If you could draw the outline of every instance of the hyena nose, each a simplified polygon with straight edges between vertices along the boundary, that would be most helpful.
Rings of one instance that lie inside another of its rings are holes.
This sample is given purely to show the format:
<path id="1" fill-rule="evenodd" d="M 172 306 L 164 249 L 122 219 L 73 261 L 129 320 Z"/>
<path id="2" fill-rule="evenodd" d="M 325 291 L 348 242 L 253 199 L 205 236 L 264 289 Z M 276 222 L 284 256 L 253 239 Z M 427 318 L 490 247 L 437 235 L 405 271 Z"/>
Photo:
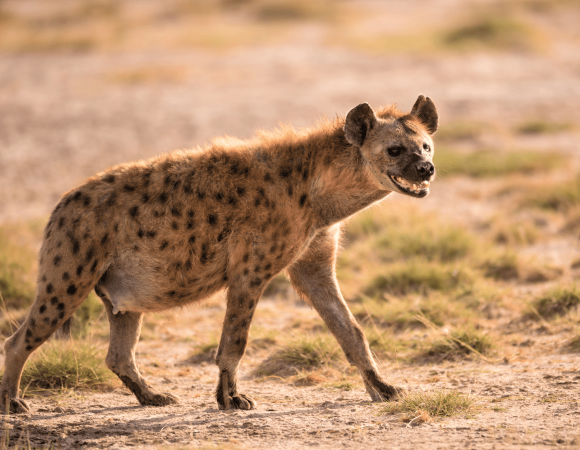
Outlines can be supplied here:
<path id="1" fill-rule="evenodd" d="M 435 170 L 434 166 L 431 162 L 427 161 L 421 161 L 416 165 L 416 169 L 418 174 L 423 177 L 430 177 L 433 175 Z"/>

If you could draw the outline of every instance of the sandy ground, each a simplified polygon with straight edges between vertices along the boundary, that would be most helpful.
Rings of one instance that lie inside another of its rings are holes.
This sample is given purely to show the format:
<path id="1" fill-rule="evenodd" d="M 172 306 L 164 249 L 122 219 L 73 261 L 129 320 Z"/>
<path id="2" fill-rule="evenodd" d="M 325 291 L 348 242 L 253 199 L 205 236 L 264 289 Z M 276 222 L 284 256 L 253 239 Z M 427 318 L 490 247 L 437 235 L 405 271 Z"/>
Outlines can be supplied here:
<path id="1" fill-rule="evenodd" d="M 420 92 L 433 97 L 439 109 L 442 122 L 464 120 L 494 121 L 508 125 L 539 116 L 555 120 L 580 121 L 580 48 L 566 48 L 548 55 L 469 55 L 438 57 L 399 56 L 375 57 L 317 45 L 298 45 L 247 49 L 217 54 L 194 51 L 117 54 L 0 55 L 0 222 L 46 218 L 63 193 L 81 183 L 86 177 L 117 163 L 153 156 L 163 151 L 196 146 L 224 133 L 245 139 L 261 128 L 271 128 L 282 122 L 306 127 L 322 116 L 340 115 L 365 100 L 375 106 L 395 102 L 407 110 Z M 182 397 L 181 405 L 161 408 L 141 407 L 125 388 L 120 387 L 111 393 L 32 398 L 33 414 L 8 419 L 11 443 L 28 439 L 34 447 L 53 443 L 54 448 L 148 448 L 155 445 L 192 446 L 223 444 L 223 448 L 442 448 L 580 448 L 580 356 L 559 354 L 559 336 L 545 333 L 539 328 L 528 332 L 541 347 L 513 347 L 519 357 L 491 364 L 476 361 L 433 365 L 397 367 L 396 361 L 384 361 L 381 370 L 390 382 L 415 390 L 444 386 L 474 395 L 480 407 L 478 414 L 409 427 L 397 416 L 381 414 L 382 404 L 372 404 L 360 384 L 348 392 L 326 386 L 298 387 L 274 380 L 257 380 L 250 374 L 261 358 L 249 355 L 242 362 L 241 391 L 254 396 L 260 405 L 254 412 L 218 412 L 213 394 L 217 370 L 213 365 L 185 365 L 190 344 L 167 342 L 161 337 L 140 343 L 139 363 L 153 385 Z M 416 205 L 458 222 L 479 220 L 497 213 L 501 205 L 486 198 L 487 182 L 447 178 L 442 173 L 429 198 Z M 510 138 L 507 143 L 492 136 L 479 145 L 556 149 L 574 156 L 571 169 L 577 168 L 580 157 L 577 132 L 549 136 Z M 580 254 L 575 242 L 565 240 L 545 244 L 540 253 L 567 263 Z M 178 75 L 172 81 L 126 82 L 125 74 L 158 67 Z M 258 309 L 279 308 L 289 317 L 305 307 L 264 302 Z M 401 197 L 391 202 L 415 202 Z"/>
<path id="2" fill-rule="evenodd" d="M 212 363 L 191 364 L 186 361 L 192 344 L 172 341 L 171 336 L 180 332 L 173 318 L 162 319 L 159 337 L 140 342 L 138 357 L 141 368 L 152 384 L 161 390 L 181 397 L 181 405 L 164 407 L 141 407 L 129 391 L 122 386 L 109 393 L 79 393 L 63 396 L 31 397 L 33 412 L 30 416 L 12 417 L 7 421 L 11 443 L 27 439 L 35 446 L 45 446 L 50 443 L 56 448 L 148 448 L 166 445 L 170 448 L 224 445 L 220 448 L 298 449 L 307 447 L 338 448 L 451 449 L 536 448 L 580 448 L 580 357 L 558 354 L 559 337 L 547 334 L 540 327 L 531 334 L 536 344 L 533 351 L 527 342 L 513 343 L 511 362 L 499 361 L 492 364 L 478 361 L 406 366 L 395 361 L 384 361 L 380 370 L 388 380 L 411 391 L 448 388 L 472 395 L 476 400 L 476 410 L 467 417 L 449 418 L 415 426 L 404 423 L 401 415 L 383 414 L 381 403 L 372 403 L 361 384 L 355 382 L 351 390 L 338 389 L 326 383 L 303 387 L 272 379 L 257 378 L 252 374 L 264 355 L 249 353 L 242 362 L 240 391 L 256 398 L 259 407 L 252 411 L 219 411 L 213 395 L 218 372 Z M 313 319 L 316 313 L 303 305 L 266 300 L 259 304 L 254 325 L 267 327 L 280 320 L 276 315 L 289 319 L 298 315 L 304 320 Z M 192 320 L 200 320 L 209 313 L 215 318 L 223 314 L 218 306 L 210 309 L 184 312 Z M 182 330 L 187 318 L 180 317 Z"/>

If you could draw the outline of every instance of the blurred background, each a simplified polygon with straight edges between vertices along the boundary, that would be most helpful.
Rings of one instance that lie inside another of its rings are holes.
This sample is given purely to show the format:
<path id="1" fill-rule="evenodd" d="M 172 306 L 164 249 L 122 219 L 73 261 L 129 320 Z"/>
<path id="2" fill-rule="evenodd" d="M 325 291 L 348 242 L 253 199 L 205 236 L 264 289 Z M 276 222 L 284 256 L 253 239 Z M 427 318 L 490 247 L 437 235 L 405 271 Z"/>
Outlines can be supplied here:
<path id="1" fill-rule="evenodd" d="M 2 0 L 0 8 L 0 221 L 48 215 L 63 193 L 81 183 L 88 176 L 117 163 L 148 157 L 178 148 L 191 148 L 223 134 L 246 138 L 260 128 L 271 128 L 284 121 L 298 127 L 311 125 L 322 116 L 344 115 L 351 107 L 365 101 L 375 107 L 393 103 L 408 111 L 420 92 L 434 98 L 441 115 L 440 147 L 464 150 L 531 149 L 575 153 L 580 112 L 580 3 L 576 0 L 364 0 L 166 0 Z"/>
<path id="2" fill-rule="evenodd" d="M 401 361 L 415 361 L 437 351 L 435 327 L 457 331 L 456 336 L 483 352 L 494 351 L 509 361 L 536 353 L 553 354 L 555 350 L 580 351 L 577 311 L 580 299 L 576 284 L 580 274 L 580 1 L 576 0 L 83 0 L 5 0 L 0 3 L 0 292 L 16 320 L 22 320 L 34 296 L 37 252 L 48 216 L 63 194 L 92 175 L 112 165 L 206 143 L 223 134 L 247 139 L 257 130 L 288 123 L 296 127 L 309 127 L 322 117 L 342 116 L 362 101 L 377 107 L 393 103 L 408 112 L 420 92 L 433 98 L 440 112 L 440 128 L 435 137 L 435 161 L 438 173 L 429 197 L 419 201 L 395 194 L 377 207 L 354 218 L 346 228 L 344 248 L 338 264 L 339 281 L 375 352 L 389 361 L 396 341 Z M 183 344 L 184 354 L 192 350 L 191 339 L 205 351 L 214 351 L 223 310 L 219 308 L 207 329 L 191 329 L 187 314 L 181 329 L 175 318 L 149 318 L 144 330 L 147 339 L 170 338 Z M 325 330 L 315 315 L 297 325 L 295 305 L 290 301 L 286 317 L 278 306 L 272 317 L 258 313 L 251 336 L 266 336 L 260 356 L 285 343 L 281 329 L 295 333 Z M 271 283 L 265 297 L 297 300 L 283 275 Z M 91 317 L 104 317 L 94 297 L 76 319 L 82 336 Z M 10 334 L 8 322 L 1 322 L 2 333 Z M 441 354 L 453 353 L 452 341 Z"/>

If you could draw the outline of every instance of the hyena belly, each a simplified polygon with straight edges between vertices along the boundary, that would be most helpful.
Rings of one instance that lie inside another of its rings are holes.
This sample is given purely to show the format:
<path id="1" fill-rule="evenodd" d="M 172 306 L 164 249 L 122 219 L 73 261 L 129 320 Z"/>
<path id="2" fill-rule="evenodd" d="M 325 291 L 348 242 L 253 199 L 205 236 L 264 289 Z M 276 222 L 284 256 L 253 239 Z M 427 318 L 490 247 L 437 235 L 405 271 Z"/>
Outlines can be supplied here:
<path id="1" fill-rule="evenodd" d="M 178 306 L 182 306 L 199 300 L 224 287 L 227 279 L 224 275 L 226 269 L 221 258 L 217 258 L 205 267 L 190 267 L 185 263 L 180 265 L 160 258 L 144 257 L 134 252 L 127 252 L 117 257 L 96 285 L 96 289 L 105 295 L 112 304 L 114 314 L 130 311 L 135 312 L 149 312 L 165 310 Z"/>

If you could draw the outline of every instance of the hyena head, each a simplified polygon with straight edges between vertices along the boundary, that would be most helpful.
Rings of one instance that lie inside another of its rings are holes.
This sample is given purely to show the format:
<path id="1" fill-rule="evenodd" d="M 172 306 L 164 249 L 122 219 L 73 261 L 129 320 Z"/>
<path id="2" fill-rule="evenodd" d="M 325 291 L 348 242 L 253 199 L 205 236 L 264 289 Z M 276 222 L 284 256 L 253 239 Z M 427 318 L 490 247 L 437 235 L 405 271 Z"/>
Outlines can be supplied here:
<path id="1" fill-rule="evenodd" d="M 350 144 L 359 147 L 365 161 L 377 183 L 382 188 L 415 197 L 422 198 L 429 194 L 429 184 L 435 175 L 435 169 L 432 161 L 434 149 L 431 137 L 436 131 L 438 126 L 438 114 L 434 103 L 430 98 L 420 95 L 409 114 L 404 115 L 392 108 L 380 113 L 379 118 L 367 103 L 360 104 L 348 112 L 345 123 L 345 137 Z"/>

